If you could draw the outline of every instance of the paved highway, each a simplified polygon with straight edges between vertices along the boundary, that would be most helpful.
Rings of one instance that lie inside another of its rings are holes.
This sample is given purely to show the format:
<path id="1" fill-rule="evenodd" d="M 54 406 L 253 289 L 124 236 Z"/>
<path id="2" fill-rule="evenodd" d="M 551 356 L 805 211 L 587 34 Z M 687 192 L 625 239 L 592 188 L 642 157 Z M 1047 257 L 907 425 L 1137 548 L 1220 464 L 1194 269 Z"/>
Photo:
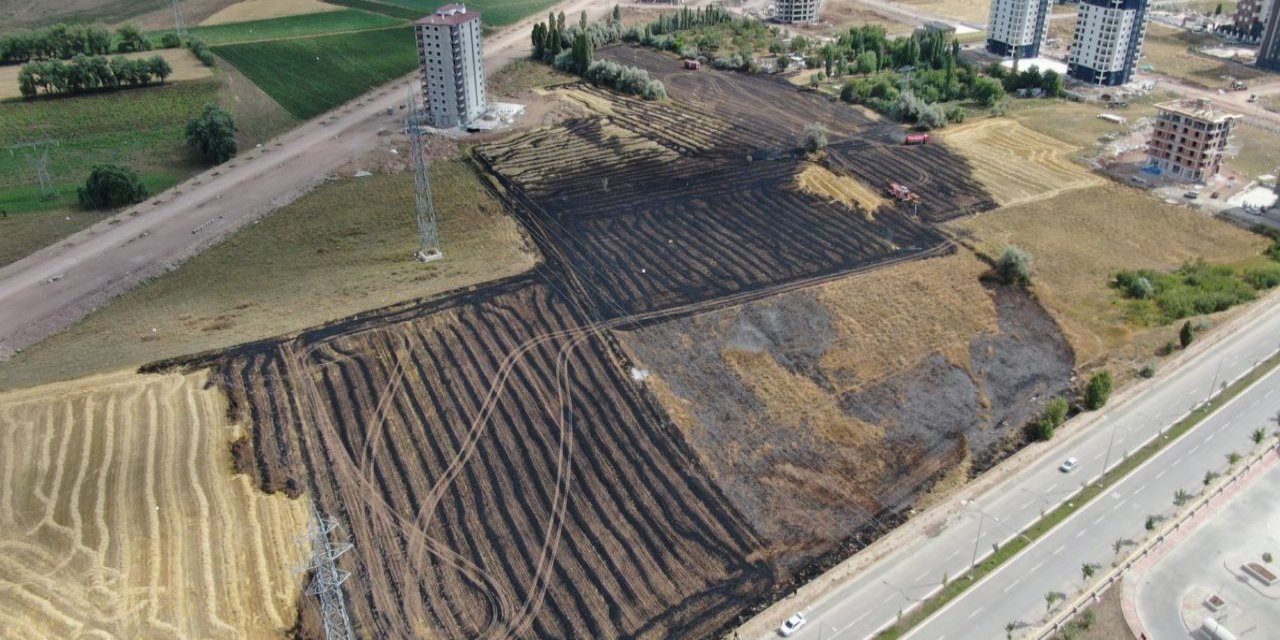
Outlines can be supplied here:
<path id="1" fill-rule="evenodd" d="M 1280 347 L 1280 306 L 1271 306 L 1208 351 L 1191 360 L 1143 393 L 1113 407 L 1085 433 L 1066 433 L 1035 463 L 1028 465 L 965 506 L 931 537 L 922 536 L 903 544 L 804 609 L 810 623 L 794 637 L 804 640 L 869 637 L 940 587 L 944 575 L 955 577 L 991 552 L 993 543 L 1003 543 L 1100 473 L 1186 413 L 1224 383 L 1239 376 Z M 1045 613 L 1043 594 L 1052 589 L 1069 593 L 1081 585 L 1080 567 L 1083 562 L 1110 563 L 1112 543 L 1119 537 L 1138 538 L 1147 515 L 1169 511 L 1177 488 L 1197 489 L 1207 469 L 1223 469 L 1227 452 L 1249 449 L 1248 433 L 1280 410 L 1280 374 L 1275 374 L 1229 405 L 1116 489 L 1073 517 L 909 636 L 914 639 L 1002 638 L 1006 622 L 1035 619 Z M 1066 457 L 1078 457 L 1081 467 L 1066 475 L 1056 468 Z"/>

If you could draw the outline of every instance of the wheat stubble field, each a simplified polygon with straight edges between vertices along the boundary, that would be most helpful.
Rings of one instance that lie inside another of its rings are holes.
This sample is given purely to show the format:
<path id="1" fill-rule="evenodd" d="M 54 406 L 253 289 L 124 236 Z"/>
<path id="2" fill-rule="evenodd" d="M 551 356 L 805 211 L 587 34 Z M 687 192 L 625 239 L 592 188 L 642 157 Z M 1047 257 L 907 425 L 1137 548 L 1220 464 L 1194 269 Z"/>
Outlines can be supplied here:
<path id="1" fill-rule="evenodd" d="M 307 526 L 308 501 L 261 493 L 245 475 L 235 475 L 228 444 L 241 436 L 241 428 L 228 422 L 224 396 L 205 385 L 206 374 L 144 376 L 118 373 L 0 395 L 0 534 L 0 638 L 277 638 L 295 624 L 303 577 L 292 572 L 306 551 L 293 541 Z"/>

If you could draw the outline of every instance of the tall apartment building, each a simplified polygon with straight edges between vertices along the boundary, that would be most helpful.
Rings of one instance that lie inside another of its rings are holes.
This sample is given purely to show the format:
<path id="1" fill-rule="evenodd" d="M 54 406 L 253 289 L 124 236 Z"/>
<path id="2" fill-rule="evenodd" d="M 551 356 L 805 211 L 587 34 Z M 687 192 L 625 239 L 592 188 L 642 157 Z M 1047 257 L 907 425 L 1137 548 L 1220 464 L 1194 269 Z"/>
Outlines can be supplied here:
<path id="1" fill-rule="evenodd" d="M 1068 58 L 1068 75 L 1089 84 L 1112 86 L 1125 84 L 1131 80 L 1141 51 L 1149 15 L 1148 10 L 1149 0 L 1081 0 L 1076 27 Z"/>
<path id="2" fill-rule="evenodd" d="M 422 75 L 422 87 L 427 123 L 436 128 L 450 128 L 464 125 L 481 116 L 487 105 L 485 79 L 481 43 L 481 22 L 479 13 L 468 12 L 464 4 L 447 4 L 440 7 L 435 14 L 424 17 L 414 23 Z"/>
<path id="3" fill-rule="evenodd" d="M 1256 63 L 1259 67 L 1276 71 L 1280 71 L 1280 0 L 1271 0 L 1271 6 L 1265 17 L 1263 32 Z"/>
<path id="4" fill-rule="evenodd" d="M 820 18 L 821 0 L 777 0 L 775 17 L 778 21 L 786 23 L 817 23 Z"/>
<path id="5" fill-rule="evenodd" d="M 1043 43 L 1047 37 L 1048 21 L 1052 0 L 992 0 L 989 14 L 988 33 L 986 48 L 990 53 L 1004 57 L 1015 57 L 1026 59 L 1038 57 Z"/>
<path id="6" fill-rule="evenodd" d="M 1263 27 L 1269 16 L 1271 7 L 1275 4 L 1273 0 L 1240 0 L 1232 19 L 1232 25 L 1239 34 L 1251 37 L 1260 37 L 1263 33 Z"/>
<path id="7" fill-rule="evenodd" d="M 1209 101 L 1201 99 L 1181 99 L 1157 104 L 1158 115 L 1147 147 L 1149 161 L 1160 168 L 1163 173 L 1198 182 L 1217 174 L 1233 127 L 1241 116 L 1215 110 Z"/>

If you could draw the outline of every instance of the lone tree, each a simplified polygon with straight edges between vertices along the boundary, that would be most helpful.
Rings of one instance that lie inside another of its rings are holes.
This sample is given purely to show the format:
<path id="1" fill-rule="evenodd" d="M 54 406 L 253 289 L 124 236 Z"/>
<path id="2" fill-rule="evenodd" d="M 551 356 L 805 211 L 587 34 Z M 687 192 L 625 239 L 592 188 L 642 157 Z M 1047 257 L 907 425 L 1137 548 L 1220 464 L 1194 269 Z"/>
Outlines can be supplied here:
<path id="1" fill-rule="evenodd" d="M 151 75 L 155 76 L 163 86 L 166 79 L 173 73 L 173 69 L 164 57 L 157 55 L 147 59 L 147 64 Z"/>
<path id="2" fill-rule="evenodd" d="M 827 134 L 825 129 L 822 124 L 815 122 L 805 127 L 802 140 L 802 146 L 807 153 L 817 153 L 826 147 L 828 143 Z"/>
<path id="3" fill-rule="evenodd" d="M 1155 529 L 1157 522 L 1157 517 L 1152 515 L 1148 515 L 1146 519 L 1144 525 L 1145 530 L 1149 531 L 1153 531 Z"/>
<path id="4" fill-rule="evenodd" d="M 1174 497 L 1174 505 L 1180 507 L 1186 504 L 1191 499 L 1191 495 L 1186 491 L 1182 489 L 1178 489 Z"/>
<path id="5" fill-rule="evenodd" d="M 202 115 L 188 123 L 185 132 L 188 144 L 192 146 L 207 160 L 215 164 L 224 162 L 234 156 L 237 150 L 236 135 L 237 130 L 233 117 L 213 104 L 205 104 Z"/>
<path id="6" fill-rule="evenodd" d="M 1102 408 L 1108 401 L 1112 388 L 1112 380 L 1109 372 L 1104 370 L 1094 375 L 1091 379 L 1086 389 L 1085 398 L 1085 405 L 1090 410 L 1096 410 Z"/>
<path id="7" fill-rule="evenodd" d="M 1081 569 L 1082 581 L 1087 584 L 1088 580 L 1094 576 L 1098 567 L 1094 564 L 1090 563 L 1082 563 Z"/>
<path id="8" fill-rule="evenodd" d="M 1266 434 L 1265 430 L 1262 428 L 1256 428 L 1251 434 L 1251 438 L 1255 445 L 1259 445 L 1265 440 Z"/>
<path id="9" fill-rule="evenodd" d="M 1179 333 L 1179 338 L 1180 344 L 1183 349 L 1187 348 L 1193 341 L 1195 331 L 1190 321 L 1186 321 L 1182 326 Z"/>
<path id="10" fill-rule="evenodd" d="M 996 270 L 1004 281 L 1009 284 L 1027 285 L 1031 282 L 1032 266 L 1032 257 L 1028 252 L 1016 246 L 1010 245 L 1005 248 L 996 264 Z"/>
<path id="11" fill-rule="evenodd" d="M 134 204 L 147 198 L 149 194 L 146 188 L 132 169 L 115 165 L 96 165 L 93 169 L 84 186 L 78 188 L 78 198 L 82 206 L 91 209 L 107 209 Z"/>

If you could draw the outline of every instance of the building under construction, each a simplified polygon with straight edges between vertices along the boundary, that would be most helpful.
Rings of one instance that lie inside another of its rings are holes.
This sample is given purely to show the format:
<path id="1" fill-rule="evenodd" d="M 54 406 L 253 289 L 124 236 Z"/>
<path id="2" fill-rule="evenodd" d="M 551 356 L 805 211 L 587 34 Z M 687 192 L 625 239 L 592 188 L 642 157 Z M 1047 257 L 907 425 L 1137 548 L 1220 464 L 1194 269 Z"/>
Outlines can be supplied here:
<path id="1" fill-rule="evenodd" d="M 1207 100 L 1181 99 L 1157 104 L 1158 113 L 1147 149 L 1150 163 L 1159 168 L 1162 173 L 1175 177 L 1199 182 L 1217 174 L 1233 127 L 1242 116 L 1217 111 Z"/>

